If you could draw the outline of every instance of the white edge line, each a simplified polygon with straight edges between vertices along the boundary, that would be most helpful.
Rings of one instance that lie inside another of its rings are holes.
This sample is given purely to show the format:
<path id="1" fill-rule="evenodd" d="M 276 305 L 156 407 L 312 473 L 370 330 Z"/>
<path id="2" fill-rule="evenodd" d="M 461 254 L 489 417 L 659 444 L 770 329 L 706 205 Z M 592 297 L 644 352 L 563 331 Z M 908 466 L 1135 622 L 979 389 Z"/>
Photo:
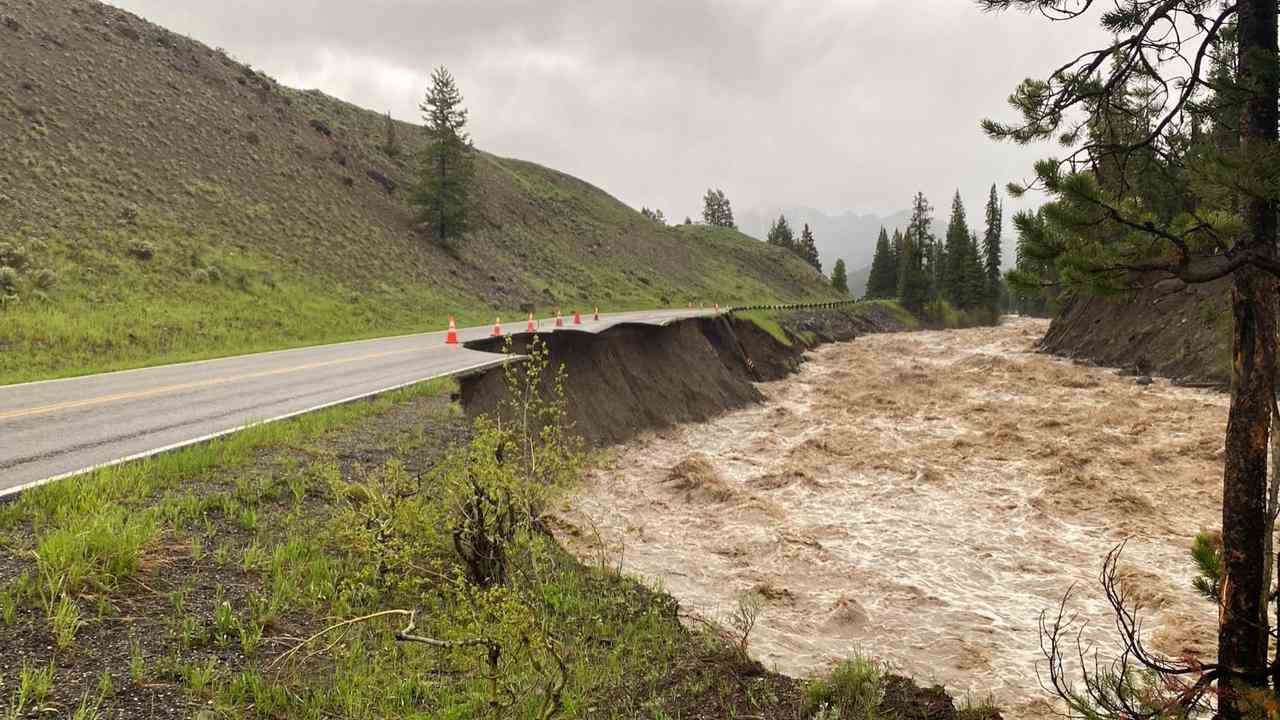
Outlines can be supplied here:
<path id="1" fill-rule="evenodd" d="M 25 491 L 61 480 L 90 473 L 95 471 L 162 454 L 187 447 L 204 443 L 258 426 L 289 419 L 313 412 L 370 398 L 414 385 L 446 377 L 459 377 L 469 373 L 484 371 L 525 357 L 521 356 L 505 356 L 497 359 L 489 360 L 471 366 L 433 375 L 314 406 L 263 420 L 250 421 L 245 424 L 195 438 L 168 445 L 74 471 L 0 490 L 0 502 L 4 502 Z"/>

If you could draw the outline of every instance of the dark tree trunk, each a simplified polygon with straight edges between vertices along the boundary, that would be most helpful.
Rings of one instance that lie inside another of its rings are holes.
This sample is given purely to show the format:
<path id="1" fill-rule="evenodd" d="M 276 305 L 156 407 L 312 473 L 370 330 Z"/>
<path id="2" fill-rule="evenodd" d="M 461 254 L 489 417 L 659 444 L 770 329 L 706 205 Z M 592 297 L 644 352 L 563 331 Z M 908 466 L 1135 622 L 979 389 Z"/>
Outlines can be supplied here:
<path id="1" fill-rule="evenodd" d="M 1237 694 L 1250 687 L 1264 687 L 1268 649 L 1265 581 L 1268 444 L 1276 364 L 1276 281 L 1272 276 L 1250 266 L 1235 272 L 1232 299 L 1234 320 L 1232 398 L 1226 437 L 1223 500 L 1223 579 L 1219 612 L 1219 662 L 1230 672 L 1221 683 L 1220 714 L 1230 720 L 1242 717 Z M 1239 78 L 1248 98 L 1241 115 L 1240 142 L 1241 158 L 1262 158 L 1277 139 L 1277 80 L 1274 72 L 1277 46 L 1277 0 L 1239 0 Z M 1238 248 L 1274 256 L 1276 241 L 1276 202 L 1246 195 L 1241 202 L 1242 235 Z"/>
<path id="2" fill-rule="evenodd" d="M 1276 319 L 1274 311 L 1275 280 L 1263 271 L 1251 267 L 1242 269 L 1234 275 L 1233 300 L 1234 326 L 1232 400 L 1226 437 L 1223 497 L 1223 576 L 1219 623 L 1219 662 L 1233 671 L 1258 672 L 1265 666 L 1267 657 L 1265 564 L 1266 560 L 1268 440 L 1274 387 Z M 1251 686 L 1265 686 L 1262 680 L 1225 679 L 1222 685 L 1224 718 L 1239 718 L 1230 692 Z"/>

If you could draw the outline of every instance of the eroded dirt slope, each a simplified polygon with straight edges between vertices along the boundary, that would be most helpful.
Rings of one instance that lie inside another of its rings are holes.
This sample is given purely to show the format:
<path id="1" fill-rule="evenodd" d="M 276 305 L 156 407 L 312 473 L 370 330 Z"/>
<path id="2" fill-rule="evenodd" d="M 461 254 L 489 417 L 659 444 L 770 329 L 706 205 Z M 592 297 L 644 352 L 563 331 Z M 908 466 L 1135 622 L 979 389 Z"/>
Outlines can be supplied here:
<path id="1" fill-rule="evenodd" d="M 1177 292 L 1151 287 L 1127 296 L 1113 298 L 1081 296 L 1069 299 L 1051 325 L 1043 340 L 1043 348 L 1054 354 L 1171 378 L 1185 384 L 1204 384 L 1226 387 L 1230 381 L 1231 317 L 1228 285 L 1224 280 L 1202 285 L 1188 286 Z"/>
<path id="2" fill-rule="evenodd" d="M 811 674 L 858 650 L 887 659 L 901 671 L 963 691 L 992 694 L 1012 717 L 1037 716 L 1050 710 L 1036 677 L 1038 615 L 1077 582 L 1074 604 L 1092 622 L 1084 638 L 1109 642 L 1112 625 L 1095 583 L 1103 554 L 1130 536 L 1124 567 L 1151 608 L 1146 614 L 1152 646 L 1169 653 L 1212 652 L 1213 609 L 1193 594 L 1187 549 L 1196 531 L 1216 526 L 1226 397 L 1158 382 L 1146 388 L 1108 370 L 1078 366 L 1033 351 L 1048 323 L 1015 319 L 998 328 L 872 336 L 815 350 L 798 375 L 760 386 L 769 401 L 699 425 L 684 425 L 622 445 L 563 514 L 561 534 L 583 557 L 606 555 L 626 570 L 657 581 L 692 613 L 725 618 L 743 591 L 760 591 L 768 600 L 751 644 L 758 659 L 787 673 Z"/>

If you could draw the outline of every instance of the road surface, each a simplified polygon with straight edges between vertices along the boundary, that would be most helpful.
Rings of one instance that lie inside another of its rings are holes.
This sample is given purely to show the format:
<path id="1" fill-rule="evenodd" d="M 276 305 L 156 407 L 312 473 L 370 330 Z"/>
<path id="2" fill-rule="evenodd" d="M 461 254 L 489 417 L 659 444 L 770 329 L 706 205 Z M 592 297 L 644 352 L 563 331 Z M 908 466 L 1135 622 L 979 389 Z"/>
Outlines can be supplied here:
<path id="1" fill-rule="evenodd" d="M 0 498 L 33 486 L 97 468 L 208 440 L 260 422 L 277 420 L 440 377 L 466 375 L 504 363 L 503 356 L 446 345 L 444 331 L 289 350 L 0 387 Z M 665 310 L 603 315 L 598 322 L 586 317 L 578 327 L 566 316 L 564 331 L 597 333 L 619 324 L 664 325 L 683 318 L 714 315 L 710 310 Z M 463 343 L 488 337 L 493 326 L 459 329 L 459 338 Z M 526 321 L 503 326 L 507 332 L 524 332 Z M 542 332 L 554 331 L 554 321 L 542 320 Z"/>

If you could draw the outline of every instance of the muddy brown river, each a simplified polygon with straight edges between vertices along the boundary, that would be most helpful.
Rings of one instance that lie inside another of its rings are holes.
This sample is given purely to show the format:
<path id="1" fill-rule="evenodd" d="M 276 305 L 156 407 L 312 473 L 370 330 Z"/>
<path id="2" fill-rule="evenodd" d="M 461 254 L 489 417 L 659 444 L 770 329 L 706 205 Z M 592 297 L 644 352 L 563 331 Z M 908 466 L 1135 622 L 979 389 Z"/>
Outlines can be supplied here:
<path id="1" fill-rule="evenodd" d="M 1072 606 L 1090 621 L 1084 637 L 1106 648 L 1113 639 L 1112 620 L 1096 583 L 1103 556 L 1120 540 L 1130 539 L 1121 568 L 1147 603 L 1144 627 L 1151 646 L 1170 654 L 1213 652 L 1215 609 L 1192 592 L 1188 546 L 1198 530 L 1218 527 L 1225 395 L 1171 386 L 1163 380 L 1144 388 L 1110 370 L 1080 366 L 1033 352 L 1048 324 L 1014 317 L 998 328 L 872 336 L 816 349 L 798 375 L 761 386 L 769 402 L 707 422 L 653 434 L 614 450 L 562 514 L 568 544 L 588 560 L 602 556 L 673 594 L 687 612 L 722 621 L 735 609 L 740 593 L 755 591 L 767 598 L 749 646 L 755 658 L 784 673 L 814 676 L 853 652 L 876 657 L 925 683 L 942 683 L 959 695 L 993 696 L 1011 718 L 1045 716 L 1053 708 L 1036 675 L 1041 659 L 1037 618 L 1076 583 Z"/>

